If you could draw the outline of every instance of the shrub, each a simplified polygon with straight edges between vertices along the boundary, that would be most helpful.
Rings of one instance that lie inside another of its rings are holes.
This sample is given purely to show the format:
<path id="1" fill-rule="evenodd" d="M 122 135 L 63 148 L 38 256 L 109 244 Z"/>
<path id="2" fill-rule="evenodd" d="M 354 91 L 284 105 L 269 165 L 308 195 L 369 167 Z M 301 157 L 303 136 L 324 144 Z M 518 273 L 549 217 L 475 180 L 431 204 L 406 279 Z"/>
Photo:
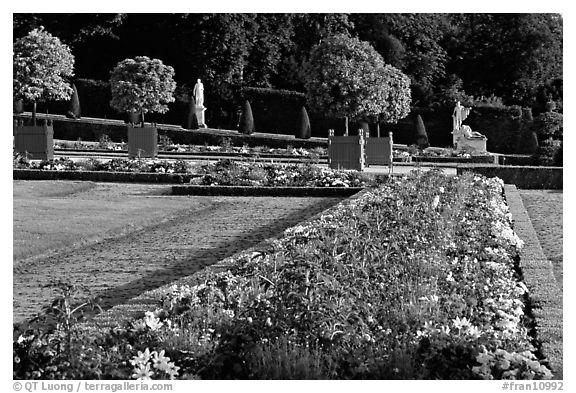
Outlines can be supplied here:
<path id="1" fill-rule="evenodd" d="M 533 129 L 536 133 L 539 141 L 544 141 L 550 138 L 557 140 L 561 140 L 563 137 L 563 115 L 559 113 L 553 112 L 546 112 L 541 114 L 534 119 L 533 125 Z"/>
<path id="2" fill-rule="evenodd" d="M 244 105 L 240 119 L 239 130 L 240 133 L 249 135 L 253 133 L 255 129 L 253 116 L 250 104 L 248 100 L 244 101 Z"/>
<path id="3" fill-rule="evenodd" d="M 521 134 L 522 120 L 522 107 L 515 105 L 511 106 L 503 107 L 482 106 L 473 108 L 467 120 L 467 122 L 473 130 L 479 132 L 488 138 L 487 145 L 487 150 L 491 152 L 504 153 L 517 153 L 519 139 Z"/>
<path id="4" fill-rule="evenodd" d="M 160 59 L 151 59 L 145 56 L 138 56 L 133 59 L 126 59 L 118 63 L 111 73 L 110 83 L 112 94 L 111 106 L 120 112 L 131 113 L 140 113 L 142 126 L 144 126 L 144 114 L 150 112 L 164 113 L 168 111 L 168 104 L 175 101 L 173 96 L 176 86 L 174 79 L 174 68 L 163 64 Z"/>
<path id="5" fill-rule="evenodd" d="M 534 121 L 531 108 L 522 108 L 522 115 L 517 149 L 518 153 L 534 154 L 538 146 L 538 142 L 537 137 L 533 129 L 533 121 Z"/>
<path id="6" fill-rule="evenodd" d="M 241 103 L 247 100 L 250 102 L 253 116 L 261 131 L 272 133 L 294 135 L 295 131 L 299 125 L 299 119 L 295 114 L 299 113 L 301 107 L 305 105 L 306 101 L 306 97 L 304 93 L 289 90 L 266 88 L 247 87 L 241 89 L 239 97 Z"/>
<path id="7" fill-rule="evenodd" d="M 420 149 L 424 149 L 430 146 L 428 139 L 428 138 L 424 124 L 422 119 L 420 115 L 418 114 L 415 119 L 415 141 L 417 145 L 418 145 Z"/>
<path id="8" fill-rule="evenodd" d="M 554 161 L 554 165 L 562 167 L 563 165 L 563 142 L 561 142 L 560 146 L 556 153 Z"/>
<path id="9" fill-rule="evenodd" d="M 557 161 L 557 156 L 560 152 L 562 141 L 549 138 L 539 143 L 539 146 L 535 153 L 533 157 L 537 165 L 548 166 L 554 166 Z"/>
<path id="10" fill-rule="evenodd" d="M 311 127 L 309 118 L 306 110 L 304 106 L 302 106 L 300 113 L 298 131 L 296 137 L 302 139 L 309 139 L 311 136 Z"/>
<path id="11" fill-rule="evenodd" d="M 21 99 L 17 100 L 13 100 L 13 111 L 15 114 L 19 114 L 23 112 L 24 111 L 23 104 L 23 100 Z"/>
<path id="12" fill-rule="evenodd" d="M 80 103 L 77 89 L 75 85 L 73 83 L 72 87 L 73 91 L 72 96 L 70 102 L 70 108 L 68 112 L 66 113 L 66 117 L 75 119 L 79 119 L 81 118 L 81 114 Z"/>

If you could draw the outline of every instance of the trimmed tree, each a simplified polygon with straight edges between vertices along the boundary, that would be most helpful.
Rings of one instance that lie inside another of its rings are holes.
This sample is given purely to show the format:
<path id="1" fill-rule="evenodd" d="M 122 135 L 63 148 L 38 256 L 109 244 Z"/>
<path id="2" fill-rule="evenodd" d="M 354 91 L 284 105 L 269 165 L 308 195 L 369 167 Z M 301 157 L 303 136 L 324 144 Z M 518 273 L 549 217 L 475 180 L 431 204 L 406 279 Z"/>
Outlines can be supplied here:
<path id="1" fill-rule="evenodd" d="M 297 138 L 304 139 L 309 139 L 311 136 L 311 126 L 308 114 L 304 106 L 302 106 L 300 113 L 298 127 L 298 132 L 296 136 Z"/>
<path id="2" fill-rule="evenodd" d="M 174 70 L 171 66 L 165 65 L 158 59 L 151 59 L 145 56 L 138 56 L 132 59 L 126 59 L 118 63 L 111 73 L 110 83 L 112 95 L 111 107 L 120 112 L 133 113 L 140 113 L 141 127 L 144 127 L 144 117 L 145 113 L 153 112 L 164 113 L 168 111 L 168 103 L 175 102 L 174 93 L 176 86 L 174 79 Z"/>
<path id="3" fill-rule="evenodd" d="M 418 145 L 420 149 L 424 149 L 430 146 L 428 138 L 424 124 L 422 119 L 420 115 L 418 114 L 415 119 L 415 141 L 417 145 Z"/>
<path id="4" fill-rule="evenodd" d="M 31 31 L 28 35 L 17 40 L 13 46 L 13 91 L 14 99 L 32 102 L 33 106 L 32 116 L 33 124 L 36 125 L 36 106 L 37 102 L 51 99 L 56 100 L 70 100 L 73 90 L 67 80 L 73 76 L 74 58 L 69 47 L 40 27 Z"/>
<path id="5" fill-rule="evenodd" d="M 253 133 L 255 129 L 253 116 L 250 104 L 248 100 L 245 100 L 242 112 L 239 123 L 239 131 L 240 133 L 249 135 Z"/>
<path id="6" fill-rule="evenodd" d="M 314 111 L 323 112 L 330 116 L 341 117 L 346 116 L 359 120 L 378 120 L 386 122 L 395 122 L 407 116 L 410 110 L 411 97 L 409 88 L 410 82 L 409 78 L 397 69 L 385 63 L 382 57 L 369 43 L 344 35 L 337 35 L 324 40 L 312 48 L 309 59 L 305 65 L 305 85 L 307 92 L 308 103 Z"/>
<path id="7" fill-rule="evenodd" d="M 66 117 L 75 119 L 79 119 L 81 118 L 81 114 L 80 103 L 77 89 L 75 85 L 73 83 L 72 87 L 73 91 L 72 96 L 70 102 L 70 108 L 66 115 Z"/>

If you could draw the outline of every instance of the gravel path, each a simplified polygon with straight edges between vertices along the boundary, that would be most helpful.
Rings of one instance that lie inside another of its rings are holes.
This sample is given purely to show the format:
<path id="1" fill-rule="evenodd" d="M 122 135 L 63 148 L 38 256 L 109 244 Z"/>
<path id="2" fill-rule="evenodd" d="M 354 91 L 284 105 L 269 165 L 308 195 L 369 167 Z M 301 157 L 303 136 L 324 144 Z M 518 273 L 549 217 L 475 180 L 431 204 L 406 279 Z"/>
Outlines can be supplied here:
<path id="1" fill-rule="evenodd" d="M 543 251 L 546 256 L 552 263 L 555 277 L 561 290 L 563 290 L 563 190 L 518 190 L 521 196 L 524 205 L 527 211 Z"/>
<path id="2" fill-rule="evenodd" d="M 318 213 L 339 202 L 343 198 L 285 198 L 263 197 L 192 197 L 152 196 L 143 194 L 142 198 L 164 198 L 167 203 L 176 203 L 179 197 L 189 202 L 196 199 L 202 202 L 190 204 L 188 208 L 180 210 L 174 219 L 157 223 L 135 232 L 78 249 L 66 249 L 21 261 L 14 267 L 13 302 L 14 323 L 23 321 L 33 316 L 55 296 L 53 289 L 42 287 L 48 283 L 61 280 L 88 287 L 91 294 L 101 296 L 104 310 L 123 303 L 145 291 L 167 284 L 181 277 L 193 274 L 205 267 L 274 235 Z"/>

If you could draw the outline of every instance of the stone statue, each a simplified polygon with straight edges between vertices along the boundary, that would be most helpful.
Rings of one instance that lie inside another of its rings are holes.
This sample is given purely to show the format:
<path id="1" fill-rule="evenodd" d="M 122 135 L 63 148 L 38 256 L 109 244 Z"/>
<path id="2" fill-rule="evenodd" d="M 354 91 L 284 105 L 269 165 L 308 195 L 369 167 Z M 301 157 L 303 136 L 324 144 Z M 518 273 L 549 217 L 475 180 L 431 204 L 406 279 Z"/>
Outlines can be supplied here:
<path id="1" fill-rule="evenodd" d="M 193 92 L 194 97 L 195 101 L 195 105 L 198 107 L 203 107 L 204 97 L 204 88 L 202 83 L 200 79 L 198 79 L 197 82 L 194 87 Z"/>
<path id="2" fill-rule="evenodd" d="M 452 117 L 453 117 L 453 130 L 459 130 L 461 129 L 463 120 L 465 120 L 470 112 L 471 108 L 468 108 L 461 105 L 460 101 L 458 101 L 454 109 Z"/>
<path id="3" fill-rule="evenodd" d="M 474 138 L 484 138 L 486 137 L 482 134 L 478 132 L 474 131 L 471 130 L 470 126 L 464 125 L 461 128 L 461 130 L 465 136 L 471 139 Z"/>

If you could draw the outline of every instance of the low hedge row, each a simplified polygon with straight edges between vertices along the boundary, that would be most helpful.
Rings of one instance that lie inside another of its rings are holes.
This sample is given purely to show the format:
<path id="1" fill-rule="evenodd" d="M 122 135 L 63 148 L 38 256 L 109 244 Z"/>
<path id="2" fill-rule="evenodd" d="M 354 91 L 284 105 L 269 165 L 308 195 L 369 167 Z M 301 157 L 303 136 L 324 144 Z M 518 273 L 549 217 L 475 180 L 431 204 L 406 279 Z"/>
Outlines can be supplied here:
<path id="1" fill-rule="evenodd" d="M 172 186 L 172 195 L 179 195 L 217 196 L 249 196 L 302 197 L 346 197 L 351 196 L 364 189 L 360 187 L 271 187 L 249 186 L 212 186 L 187 185 L 183 186 Z"/>
<path id="2" fill-rule="evenodd" d="M 175 144 L 210 145 L 220 145 L 227 137 L 232 145 L 239 146 L 247 145 L 251 147 L 264 145 L 273 148 L 285 148 L 288 144 L 295 148 L 305 148 L 312 149 L 316 147 L 327 147 L 327 141 L 323 138 L 314 138 L 303 140 L 287 135 L 266 135 L 258 134 L 246 135 L 235 132 L 215 129 L 185 130 L 178 126 L 157 124 L 158 134 L 168 136 Z M 52 120 L 54 129 L 54 139 L 92 141 L 98 141 L 102 135 L 107 134 L 113 142 L 127 142 L 127 126 L 123 122 L 116 120 L 90 119 L 69 119 L 59 115 L 47 115 Z M 30 114 L 14 115 L 14 120 L 20 120 L 27 121 L 31 118 Z"/>
<path id="3" fill-rule="evenodd" d="M 440 156 L 436 157 L 432 156 L 413 156 L 412 159 L 413 162 L 418 162 L 441 163 L 474 163 L 491 164 L 495 164 L 499 162 L 497 156 L 487 155 L 489 156 L 482 156 L 460 157 L 444 157 Z"/>
<path id="4" fill-rule="evenodd" d="M 524 166 L 477 165 L 473 164 L 459 164 L 457 168 L 457 175 L 461 175 L 467 172 L 472 172 L 483 175 L 487 177 L 499 177 L 507 184 L 512 184 L 521 189 L 563 189 L 563 167 L 546 167 Z"/>
<path id="5" fill-rule="evenodd" d="M 195 175 L 176 173 L 155 173 L 133 172 L 117 172 L 95 171 L 66 171 L 50 170 L 28 169 L 13 169 L 13 180 L 74 180 L 85 181 L 108 182 L 128 182 L 151 183 L 189 183 L 191 179 Z"/>

